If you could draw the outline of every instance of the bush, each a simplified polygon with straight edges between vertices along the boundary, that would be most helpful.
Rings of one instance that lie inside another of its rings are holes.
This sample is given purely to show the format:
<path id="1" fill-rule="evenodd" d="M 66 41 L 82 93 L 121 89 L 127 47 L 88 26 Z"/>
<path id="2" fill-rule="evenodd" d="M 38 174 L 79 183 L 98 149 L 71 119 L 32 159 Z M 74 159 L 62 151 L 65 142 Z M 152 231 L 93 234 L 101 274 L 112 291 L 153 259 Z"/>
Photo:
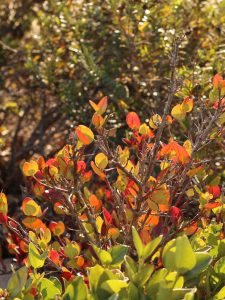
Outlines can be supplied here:
<path id="1" fill-rule="evenodd" d="M 45 161 L 43 157 L 20 163 L 27 183 L 27 196 L 22 203 L 21 212 L 15 220 L 9 216 L 6 196 L 2 192 L 0 200 L 1 221 L 6 231 L 10 250 L 24 266 L 13 274 L 5 294 L 9 293 L 9 298 L 30 299 L 34 297 L 73 299 L 162 299 L 169 296 L 173 299 L 223 299 L 225 294 L 223 285 L 224 271 L 224 193 L 221 185 L 224 178 L 223 163 L 224 148 L 223 143 L 225 114 L 224 110 L 225 80 L 217 73 L 213 78 L 213 87 L 209 79 L 201 83 L 198 97 L 191 93 L 181 100 L 176 70 L 179 41 L 175 41 L 174 47 L 171 57 L 171 70 L 170 85 L 163 113 L 150 115 L 148 122 L 141 122 L 137 113 L 132 111 L 127 114 L 126 121 L 129 129 L 121 142 L 116 144 L 116 128 L 109 125 L 112 116 L 108 110 L 108 99 L 104 96 L 99 102 L 89 101 L 94 112 L 90 126 L 78 125 L 70 136 L 71 143 L 66 145 L 52 158 Z"/>

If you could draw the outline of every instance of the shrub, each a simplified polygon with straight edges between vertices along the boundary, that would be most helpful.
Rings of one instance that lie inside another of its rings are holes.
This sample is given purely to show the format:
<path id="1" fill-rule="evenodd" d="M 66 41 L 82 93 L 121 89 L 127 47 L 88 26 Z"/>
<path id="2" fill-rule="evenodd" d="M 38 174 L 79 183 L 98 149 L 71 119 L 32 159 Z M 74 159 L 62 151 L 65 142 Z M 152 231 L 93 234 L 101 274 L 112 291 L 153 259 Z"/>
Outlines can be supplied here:
<path id="1" fill-rule="evenodd" d="M 52 299 L 58 295 L 64 299 L 143 299 L 164 299 L 169 296 L 173 299 L 224 299 L 223 276 L 224 253 L 224 195 L 221 185 L 224 175 L 222 166 L 224 150 L 223 146 L 225 114 L 224 109 L 225 81 L 218 73 L 214 76 L 212 84 L 209 80 L 201 86 L 205 93 L 195 97 L 191 93 L 174 104 L 174 96 L 179 97 L 176 68 L 179 42 L 175 42 L 171 58 L 171 74 L 169 91 L 165 102 L 163 114 L 152 114 L 147 122 L 142 122 L 136 112 L 129 112 L 125 118 L 129 129 L 120 144 L 116 145 L 116 129 L 110 125 L 111 115 L 107 109 L 108 103 L 107 97 L 103 97 L 98 103 L 89 101 L 94 112 L 90 126 L 78 125 L 71 134 L 70 139 L 71 143 L 66 145 L 52 158 L 45 161 L 42 156 L 20 164 L 27 183 L 27 197 L 23 200 L 21 210 L 24 216 L 20 214 L 17 220 L 9 217 L 6 195 L 1 192 L 0 203 L 1 221 L 6 231 L 10 250 L 24 266 L 14 273 L 8 284 L 9 297 L 27 299 L 42 295 L 43 299 Z"/>

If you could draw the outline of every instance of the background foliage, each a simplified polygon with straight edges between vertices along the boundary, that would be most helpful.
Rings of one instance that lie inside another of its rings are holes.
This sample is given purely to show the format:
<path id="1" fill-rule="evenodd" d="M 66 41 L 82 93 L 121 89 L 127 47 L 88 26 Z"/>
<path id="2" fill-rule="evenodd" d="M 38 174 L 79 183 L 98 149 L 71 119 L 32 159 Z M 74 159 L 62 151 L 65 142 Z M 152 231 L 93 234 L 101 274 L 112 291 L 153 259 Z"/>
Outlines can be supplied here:
<path id="1" fill-rule="evenodd" d="M 111 110 L 116 114 L 113 121 L 123 130 L 123 125 L 120 121 L 128 110 L 138 110 L 140 116 L 147 117 L 149 111 L 162 111 L 168 84 L 169 61 L 168 56 L 174 35 L 184 36 L 180 51 L 179 71 L 182 83 L 185 78 L 188 90 L 193 88 L 191 78 L 204 79 L 204 73 L 222 72 L 225 47 L 223 36 L 225 31 L 225 1 L 210 0 L 204 1 L 196 0 L 192 1 L 168 0 L 153 1 L 95 0 L 91 1 L 73 0 L 64 1 L 20 0 L 2 0 L 0 6 L 0 57 L 1 73 L 0 77 L 1 117 L 0 137 L 1 149 L 0 163 L 1 169 L 1 186 L 7 193 L 16 194 L 20 191 L 21 178 L 18 167 L 20 161 L 36 153 L 48 155 L 53 153 L 62 146 L 64 140 L 68 139 L 69 127 L 77 124 L 81 119 L 89 123 L 90 111 L 86 104 L 89 98 L 97 99 L 104 94 L 110 96 Z M 198 93 L 198 85 L 194 92 Z"/>

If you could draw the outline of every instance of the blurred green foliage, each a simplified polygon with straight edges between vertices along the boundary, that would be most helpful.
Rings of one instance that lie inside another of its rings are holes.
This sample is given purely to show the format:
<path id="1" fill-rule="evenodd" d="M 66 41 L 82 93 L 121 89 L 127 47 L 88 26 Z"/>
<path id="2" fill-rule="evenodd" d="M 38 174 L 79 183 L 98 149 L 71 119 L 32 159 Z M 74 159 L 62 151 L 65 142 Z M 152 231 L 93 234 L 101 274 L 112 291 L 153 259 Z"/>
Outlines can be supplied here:
<path id="1" fill-rule="evenodd" d="M 180 47 L 180 59 L 178 70 L 180 77 L 180 97 L 190 94 L 198 93 L 198 83 L 217 71 L 223 73 L 225 53 L 225 1 L 213 0 L 136 0 L 132 1 L 118 0 L 45 0 L 2 0 L 0 4 L 0 91 L 1 107 L 0 112 L 1 178 L 0 187 L 7 190 L 13 185 L 18 187 L 18 163 L 26 157 L 26 159 L 35 153 L 50 154 L 63 145 L 62 136 L 68 137 L 70 125 L 75 126 L 78 122 L 89 123 L 91 113 L 87 107 L 88 99 L 98 100 L 102 95 L 109 95 L 112 110 L 115 114 L 115 122 L 121 127 L 120 121 L 128 110 L 138 111 L 140 116 L 146 117 L 151 112 L 163 110 L 167 90 L 170 67 L 168 57 L 172 48 L 172 44 L 175 36 L 183 37 Z"/>

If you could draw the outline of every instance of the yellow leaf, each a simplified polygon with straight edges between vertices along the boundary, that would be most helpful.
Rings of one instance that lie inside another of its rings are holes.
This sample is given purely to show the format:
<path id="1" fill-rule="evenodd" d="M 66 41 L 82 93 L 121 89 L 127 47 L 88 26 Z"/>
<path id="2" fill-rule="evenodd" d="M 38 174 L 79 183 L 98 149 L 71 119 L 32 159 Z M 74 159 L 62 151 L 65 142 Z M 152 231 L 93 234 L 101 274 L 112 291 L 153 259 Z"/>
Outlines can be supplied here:
<path id="1" fill-rule="evenodd" d="M 153 191 L 150 197 L 150 200 L 158 204 L 167 204 L 169 201 L 170 197 L 170 193 L 166 186 L 164 185 L 163 185 L 157 189 Z"/>
<path id="2" fill-rule="evenodd" d="M 24 175 L 27 176 L 31 176 L 35 175 L 35 174 L 38 170 L 38 165 L 35 161 L 31 160 L 30 162 L 26 162 L 24 163 L 22 168 L 23 172 Z"/>
<path id="3" fill-rule="evenodd" d="M 91 166 L 93 170 L 101 179 L 105 179 L 106 175 L 105 175 L 103 171 L 102 173 L 102 170 L 98 168 L 94 162 L 92 160 L 91 165 Z"/>
<path id="4" fill-rule="evenodd" d="M 7 214 L 8 210 L 8 207 L 7 198 L 5 194 L 1 192 L 0 195 L 0 213 Z"/>
<path id="5" fill-rule="evenodd" d="M 171 114 L 175 119 L 179 120 L 183 120 L 186 116 L 186 112 L 182 110 L 182 105 L 178 104 L 175 106 L 174 106 L 171 112 Z"/>
<path id="6" fill-rule="evenodd" d="M 157 114 L 153 115 L 150 119 L 149 124 L 151 128 L 156 129 L 157 129 L 160 124 L 162 121 L 162 119 L 160 115 Z"/>
<path id="7" fill-rule="evenodd" d="M 150 129 L 144 122 L 139 128 L 139 133 L 142 135 L 148 135 L 150 131 Z"/>
<path id="8" fill-rule="evenodd" d="M 193 103 L 193 98 L 187 97 L 183 100 L 183 101 L 181 105 L 182 109 L 183 112 L 186 113 L 192 111 L 194 102 Z"/>
<path id="9" fill-rule="evenodd" d="M 192 149 L 192 144 L 190 140 L 186 140 L 183 145 L 189 155 L 191 155 Z"/>
<path id="10" fill-rule="evenodd" d="M 99 168 L 100 170 L 104 170 L 108 164 L 108 158 L 104 153 L 100 153 L 96 155 L 95 158 L 95 163 L 98 169 Z"/>

